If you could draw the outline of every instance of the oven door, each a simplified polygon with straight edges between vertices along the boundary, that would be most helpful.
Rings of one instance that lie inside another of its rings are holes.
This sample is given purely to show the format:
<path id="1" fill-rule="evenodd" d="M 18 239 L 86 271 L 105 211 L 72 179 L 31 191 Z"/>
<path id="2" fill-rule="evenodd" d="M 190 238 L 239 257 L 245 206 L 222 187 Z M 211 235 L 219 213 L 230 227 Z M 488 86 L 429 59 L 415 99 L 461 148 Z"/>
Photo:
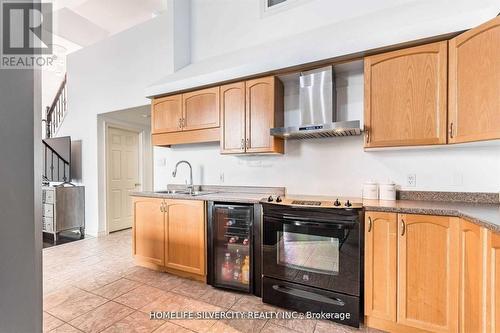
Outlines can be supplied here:
<path id="1" fill-rule="evenodd" d="M 290 218 L 289 216 L 275 217 L 264 215 L 263 248 L 263 275 L 291 282 L 357 296 L 360 296 L 360 246 L 359 223 L 355 222 L 327 221 L 315 221 L 308 219 Z"/>

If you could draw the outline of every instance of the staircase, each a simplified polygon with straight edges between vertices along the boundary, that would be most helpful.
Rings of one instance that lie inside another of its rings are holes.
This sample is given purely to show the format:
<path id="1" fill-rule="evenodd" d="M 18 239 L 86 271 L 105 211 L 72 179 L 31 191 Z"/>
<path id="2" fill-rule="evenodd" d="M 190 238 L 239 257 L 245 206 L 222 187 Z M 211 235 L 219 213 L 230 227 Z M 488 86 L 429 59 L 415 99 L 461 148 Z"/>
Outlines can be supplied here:
<path id="1" fill-rule="evenodd" d="M 61 156 L 46 140 L 42 140 L 43 146 L 43 172 L 42 176 L 44 181 L 61 182 L 70 182 L 70 162 Z"/>
<path id="2" fill-rule="evenodd" d="M 46 124 L 46 138 L 50 138 L 54 136 L 57 132 L 62 123 L 67 112 L 67 92 L 66 85 L 67 79 L 65 75 L 63 80 L 61 84 L 51 105 L 46 107 L 46 116 L 45 120 Z"/>
<path id="3" fill-rule="evenodd" d="M 43 146 L 43 173 L 42 175 L 44 182 L 52 181 L 53 182 L 68 182 L 71 180 L 70 173 L 70 162 L 62 156 L 58 152 L 51 144 L 55 144 L 56 137 L 54 138 L 62 123 L 67 112 L 67 93 L 66 84 L 67 80 L 65 75 L 63 80 L 60 85 L 51 105 L 46 107 L 45 128 L 45 138 L 42 142 Z"/>

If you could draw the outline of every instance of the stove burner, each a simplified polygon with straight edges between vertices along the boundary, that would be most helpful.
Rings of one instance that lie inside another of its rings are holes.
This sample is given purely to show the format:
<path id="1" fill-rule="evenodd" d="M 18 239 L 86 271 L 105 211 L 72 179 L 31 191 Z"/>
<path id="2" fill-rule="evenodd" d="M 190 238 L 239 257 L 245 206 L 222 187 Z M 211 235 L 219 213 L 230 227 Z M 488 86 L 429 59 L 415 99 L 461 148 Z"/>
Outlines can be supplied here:
<path id="1" fill-rule="evenodd" d="M 293 199 L 292 204 L 296 205 L 300 205 L 317 206 L 321 206 L 321 202 L 319 201 L 304 201 L 294 200 Z"/>

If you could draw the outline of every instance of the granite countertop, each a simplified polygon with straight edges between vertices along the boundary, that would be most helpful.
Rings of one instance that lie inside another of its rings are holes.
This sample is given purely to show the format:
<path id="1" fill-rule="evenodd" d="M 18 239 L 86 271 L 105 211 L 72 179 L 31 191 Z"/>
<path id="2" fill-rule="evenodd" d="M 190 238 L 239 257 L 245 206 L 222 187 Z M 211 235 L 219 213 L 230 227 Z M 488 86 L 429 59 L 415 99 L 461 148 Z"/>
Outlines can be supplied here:
<path id="1" fill-rule="evenodd" d="M 163 193 L 151 191 L 135 192 L 131 194 L 132 196 L 172 199 L 201 200 L 204 201 L 213 201 L 228 202 L 253 204 L 258 203 L 261 199 L 266 198 L 270 195 L 279 195 L 283 196 L 285 193 L 285 188 L 281 187 L 270 187 L 248 186 L 238 186 L 198 185 L 194 189 L 212 192 L 208 194 L 193 196 L 186 194 L 182 194 L 178 193 L 174 194 Z M 173 190 L 184 190 L 186 186 L 182 185 L 169 184 L 166 189 Z"/>
<path id="2" fill-rule="evenodd" d="M 431 200 L 398 200 L 394 201 L 372 200 L 363 199 L 363 208 L 370 211 L 375 211 L 401 213 L 430 215 L 453 216 L 462 218 L 485 227 L 496 232 L 500 232 L 500 203 L 494 203 L 452 202 L 447 201 Z M 183 194 L 171 194 L 149 191 L 137 192 L 133 192 L 131 196 L 171 199 L 178 199 L 212 201 L 243 203 L 254 204 L 259 202 L 270 195 L 285 195 L 285 189 L 278 187 L 258 187 L 236 186 L 201 186 L 201 190 L 214 192 L 209 194 L 194 196 Z M 185 186 L 169 185 L 167 189 L 183 189 Z"/>
<path id="3" fill-rule="evenodd" d="M 478 224 L 496 232 L 500 232 L 500 204 L 486 203 L 473 203 L 453 202 L 431 201 L 409 200 L 384 201 L 382 200 L 369 200 L 363 199 L 363 205 L 366 210 L 388 212 L 416 214 L 431 215 L 453 216 L 463 218 L 471 222 Z"/>
<path id="4" fill-rule="evenodd" d="M 193 196 L 186 194 L 171 194 L 161 193 L 150 191 L 145 191 L 143 192 L 134 192 L 130 195 L 138 197 L 149 197 L 153 198 L 174 199 L 196 200 L 209 201 L 233 202 L 238 203 L 246 203 L 253 204 L 258 203 L 262 199 L 269 196 L 271 193 L 258 193 L 224 192 L 216 192 L 208 194 L 202 195 Z"/>

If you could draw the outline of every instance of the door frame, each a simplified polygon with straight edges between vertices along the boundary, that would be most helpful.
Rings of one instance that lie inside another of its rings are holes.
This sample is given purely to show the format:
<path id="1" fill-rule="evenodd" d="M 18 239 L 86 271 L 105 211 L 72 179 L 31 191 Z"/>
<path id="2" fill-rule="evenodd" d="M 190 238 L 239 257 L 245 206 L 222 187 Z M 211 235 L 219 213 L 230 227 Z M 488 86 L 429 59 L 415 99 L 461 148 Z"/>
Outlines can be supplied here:
<path id="1" fill-rule="evenodd" d="M 98 167 L 98 193 L 99 229 L 97 235 L 98 237 L 108 235 L 110 232 L 108 217 L 108 149 L 107 140 L 110 128 L 114 128 L 137 133 L 139 146 L 138 154 L 139 168 L 139 178 L 141 185 L 138 191 L 151 190 L 153 182 L 153 151 L 151 143 L 151 129 L 145 126 L 124 122 L 114 119 L 109 118 L 104 115 L 98 115 L 98 148 L 99 152 Z"/>

